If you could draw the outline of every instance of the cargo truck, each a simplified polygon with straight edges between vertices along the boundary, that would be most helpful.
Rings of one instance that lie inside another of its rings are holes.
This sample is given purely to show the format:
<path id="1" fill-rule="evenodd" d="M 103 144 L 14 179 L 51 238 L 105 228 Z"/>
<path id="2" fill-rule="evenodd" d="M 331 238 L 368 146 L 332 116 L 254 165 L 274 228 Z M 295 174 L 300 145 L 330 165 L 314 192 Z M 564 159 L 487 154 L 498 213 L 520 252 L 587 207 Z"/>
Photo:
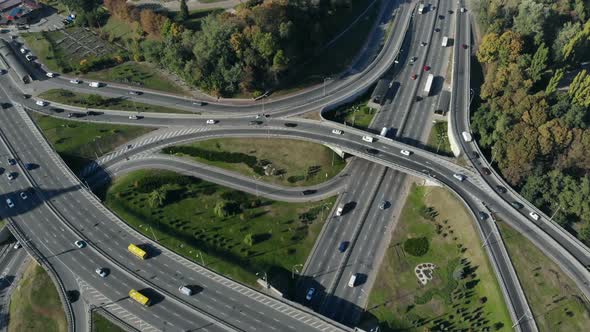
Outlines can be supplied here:
<path id="1" fill-rule="evenodd" d="M 424 92 L 425 96 L 428 96 L 430 94 L 432 85 L 433 84 L 434 76 L 433 74 L 429 74 L 427 78 L 427 80 L 424 88 Z"/>
<path id="2" fill-rule="evenodd" d="M 419 14 L 423 14 L 425 11 L 425 6 L 426 8 L 425 4 L 420 4 L 418 8 L 418 12 Z"/>

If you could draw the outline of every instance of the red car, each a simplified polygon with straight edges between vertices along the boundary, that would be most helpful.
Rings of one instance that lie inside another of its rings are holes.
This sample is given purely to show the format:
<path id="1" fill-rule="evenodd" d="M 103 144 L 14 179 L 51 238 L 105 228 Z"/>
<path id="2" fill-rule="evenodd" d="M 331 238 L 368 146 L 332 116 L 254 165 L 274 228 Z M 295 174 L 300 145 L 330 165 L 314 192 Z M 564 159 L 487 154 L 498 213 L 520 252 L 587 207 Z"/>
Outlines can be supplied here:
<path id="1" fill-rule="evenodd" d="M 413 74 L 411 77 L 412 80 L 416 80 L 417 78 L 417 74 Z"/>
<path id="2" fill-rule="evenodd" d="M 430 69 L 431 68 L 427 65 L 424 65 L 423 70 L 425 71 L 429 71 Z"/>

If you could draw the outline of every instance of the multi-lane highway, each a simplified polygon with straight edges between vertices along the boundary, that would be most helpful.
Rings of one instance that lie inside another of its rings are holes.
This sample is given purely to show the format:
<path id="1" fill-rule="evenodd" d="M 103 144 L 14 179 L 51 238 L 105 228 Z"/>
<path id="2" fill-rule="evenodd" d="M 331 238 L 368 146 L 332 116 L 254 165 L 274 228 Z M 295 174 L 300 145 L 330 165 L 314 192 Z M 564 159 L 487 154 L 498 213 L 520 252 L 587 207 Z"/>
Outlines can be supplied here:
<path id="1" fill-rule="evenodd" d="M 102 206 L 65 167 L 20 107 L 16 105 L 0 115 L 3 146 L 2 154 L 16 157 L 20 163 L 11 169 L 19 175 L 2 188 L 0 204 L 7 198 L 15 200 L 15 207 L 2 206 L 0 213 L 21 229 L 28 248 L 34 247 L 41 251 L 61 275 L 75 275 L 79 287 L 94 305 L 102 305 L 127 321 L 144 329 L 180 329 L 200 327 L 204 330 L 278 330 L 345 329 L 345 327 L 286 301 L 273 299 L 187 261 L 137 234 Z M 368 263 L 341 270 L 339 264 L 321 264 L 330 255 L 318 256 L 318 263 L 308 262 L 307 271 L 316 265 L 325 269 L 310 276 L 333 296 L 315 306 L 319 311 L 352 325 L 365 299 L 361 287 L 350 290 L 346 288 L 347 275 L 364 267 L 370 274 L 379 262 L 379 251 L 388 235 L 378 231 L 387 221 L 391 227 L 396 206 L 383 210 L 374 207 L 384 200 L 404 191 L 405 176 L 397 172 L 383 169 L 380 165 L 442 183 L 458 194 L 473 211 L 481 210 L 483 201 L 488 209 L 515 226 L 565 269 L 587 296 L 589 275 L 584 266 L 590 261 L 587 248 L 548 224 L 535 225 L 527 216 L 509 205 L 482 176 L 439 157 L 398 142 L 378 138 L 374 144 L 362 141 L 362 131 L 344 127 L 344 135 L 331 134 L 335 124 L 296 120 L 284 120 L 277 117 L 302 113 L 339 103 L 361 93 L 386 71 L 397 56 L 412 5 L 399 6 L 394 23 L 394 32 L 374 61 L 358 74 L 350 75 L 326 84 L 326 94 L 322 88 L 311 89 L 299 95 L 266 103 L 266 113 L 273 113 L 259 125 L 250 125 L 254 113 L 261 113 L 261 105 L 233 106 L 210 104 L 199 109 L 190 100 L 148 92 L 133 98 L 139 101 L 210 112 L 224 112 L 219 123 L 205 129 L 170 137 L 161 142 L 132 147 L 128 155 L 194 139 L 235 136 L 292 137 L 326 144 L 366 160 L 353 163 L 349 169 L 350 174 L 364 174 L 365 178 L 352 175 L 344 187 L 346 192 L 339 200 L 357 202 L 356 206 L 337 222 L 333 217 L 326 227 L 328 231 L 359 240 L 343 259 L 357 263 L 368 258 Z M 402 61 L 403 67 L 395 72 L 400 85 L 393 99 L 376 118 L 374 126 L 390 126 L 396 128 L 396 137 L 420 146 L 429 125 L 434 98 L 426 98 L 418 103 L 414 98 L 425 82 L 406 79 L 413 73 L 420 73 L 423 65 L 428 64 L 434 73 L 444 77 L 446 72 L 445 56 L 449 50 L 427 46 L 439 44 L 441 34 L 434 38 L 433 27 L 440 26 L 443 34 L 450 32 L 450 23 L 436 22 L 452 4 L 442 0 L 437 9 L 414 20 L 410 31 L 415 38 L 411 39 L 406 59 L 417 56 L 417 61 L 412 67 Z M 500 241 L 488 242 L 487 248 L 514 316 L 527 310 L 517 278 Z M 108 113 L 84 120 L 164 126 L 204 126 L 204 117 L 182 118 L 144 115 L 142 120 L 130 120 L 127 116 Z M 467 39 L 468 33 L 459 31 L 456 35 L 453 89 L 458 95 L 453 99 L 459 112 L 468 110 L 467 99 L 459 87 L 465 86 L 469 71 L 461 65 L 469 61 L 459 52 L 458 41 Z M 95 90 L 86 86 L 74 86 L 66 81 L 53 79 L 35 83 L 34 88 L 40 90 L 59 86 L 120 96 L 127 93 L 125 89 L 109 86 Z M 149 289 L 159 301 L 147 310 L 125 298 L 129 286 Z M 149 243 L 159 254 L 144 262 L 135 260 L 124 249 L 129 242 Z M 0 99 L 11 100 L 13 104 L 34 102 L 21 100 L 22 86 L 16 86 L 6 75 L 0 78 L 3 89 Z M 203 286 L 202 292 L 186 299 L 177 290 L 180 282 Z M 483 239 L 494 232 L 493 224 L 489 219 L 477 221 Z M 104 266 L 111 271 L 106 278 L 100 278 L 93 270 Z M 105 161 L 102 168 L 122 161 L 123 154 Z M 73 241 L 82 238 L 88 242 L 87 248 L 74 248 Z M 534 322 L 524 319 L 519 327 L 534 331 Z M 38 163 L 40 168 L 29 171 L 22 167 L 27 162 Z M 31 191 L 28 200 L 18 200 L 21 190 Z M 468 177 L 461 183 L 452 177 L 459 171 Z M 400 149 L 414 150 L 411 156 L 400 155 Z M 357 218 L 361 223 L 346 222 L 345 218 Z M 397 3 L 387 2 L 384 13 Z M 240 186 L 251 187 L 252 183 L 245 180 Z M 286 122 L 296 123 L 297 127 L 285 126 Z M 126 166 L 132 167 L 137 161 L 132 159 Z M 333 236 L 332 244 L 343 239 Z M 273 188 L 267 186 L 265 193 L 270 194 Z M 522 200 L 511 192 L 513 199 Z"/>

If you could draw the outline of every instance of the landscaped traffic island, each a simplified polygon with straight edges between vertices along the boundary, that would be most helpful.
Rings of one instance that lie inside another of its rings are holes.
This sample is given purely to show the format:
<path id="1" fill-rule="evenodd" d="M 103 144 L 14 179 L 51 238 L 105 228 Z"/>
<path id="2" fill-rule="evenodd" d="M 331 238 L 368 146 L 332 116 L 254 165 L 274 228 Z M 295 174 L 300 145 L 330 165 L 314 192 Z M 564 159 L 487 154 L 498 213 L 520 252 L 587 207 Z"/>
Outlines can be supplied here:
<path id="1" fill-rule="evenodd" d="M 292 270 L 294 266 L 304 263 L 323 225 L 323 217 L 327 216 L 334 202 L 334 198 L 312 203 L 285 203 L 270 200 L 227 188 L 192 177 L 179 175 L 173 172 L 148 170 L 133 172 L 115 180 L 106 193 L 105 203 L 134 228 L 161 244 L 186 257 L 232 278 L 252 285 L 256 285 L 256 273 L 262 274 L 266 273 L 271 284 L 283 292 L 291 292 L 293 287 Z"/>
<path id="2" fill-rule="evenodd" d="M 288 186 L 307 186 L 321 183 L 339 174 L 345 165 L 345 161 L 334 152 L 325 146 L 316 143 L 287 139 L 272 138 L 222 138 L 195 142 L 187 145 L 167 147 L 162 152 L 179 156 L 185 156 L 199 162 L 233 171 L 249 177 L 276 184 Z"/>

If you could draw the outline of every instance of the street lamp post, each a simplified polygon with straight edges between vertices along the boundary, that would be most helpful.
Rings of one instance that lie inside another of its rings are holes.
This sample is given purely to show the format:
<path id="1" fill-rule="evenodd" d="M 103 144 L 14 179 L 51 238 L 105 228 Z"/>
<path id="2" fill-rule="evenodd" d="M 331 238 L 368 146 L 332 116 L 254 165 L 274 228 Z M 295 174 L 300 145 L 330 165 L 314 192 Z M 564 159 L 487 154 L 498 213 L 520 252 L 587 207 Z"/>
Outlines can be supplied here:
<path id="1" fill-rule="evenodd" d="M 552 221 L 552 220 L 557 213 L 561 208 L 561 205 L 558 205 L 558 207 L 555 211 L 550 218 L 550 221 Z"/>
<path id="2" fill-rule="evenodd" d="M 497 150 L 493 147 L 495 146 L 492 146 L 492 158 L 490 162 L 490 165 L 494 165 L 493 164 Z"/>
<path id="3" fill-rule="evenodd" d="M 472 89 L 470 89 L 470 95 L 469 108 L 470 106 L 474 96 L 474 90 Z"/>
<path id="4" fill-rule="evenodd" d="M 332 78 L 330 77 L 325 77 L 323 80 L 323 95 L 325 98 L 326 94 L 326 82 Z"/>

